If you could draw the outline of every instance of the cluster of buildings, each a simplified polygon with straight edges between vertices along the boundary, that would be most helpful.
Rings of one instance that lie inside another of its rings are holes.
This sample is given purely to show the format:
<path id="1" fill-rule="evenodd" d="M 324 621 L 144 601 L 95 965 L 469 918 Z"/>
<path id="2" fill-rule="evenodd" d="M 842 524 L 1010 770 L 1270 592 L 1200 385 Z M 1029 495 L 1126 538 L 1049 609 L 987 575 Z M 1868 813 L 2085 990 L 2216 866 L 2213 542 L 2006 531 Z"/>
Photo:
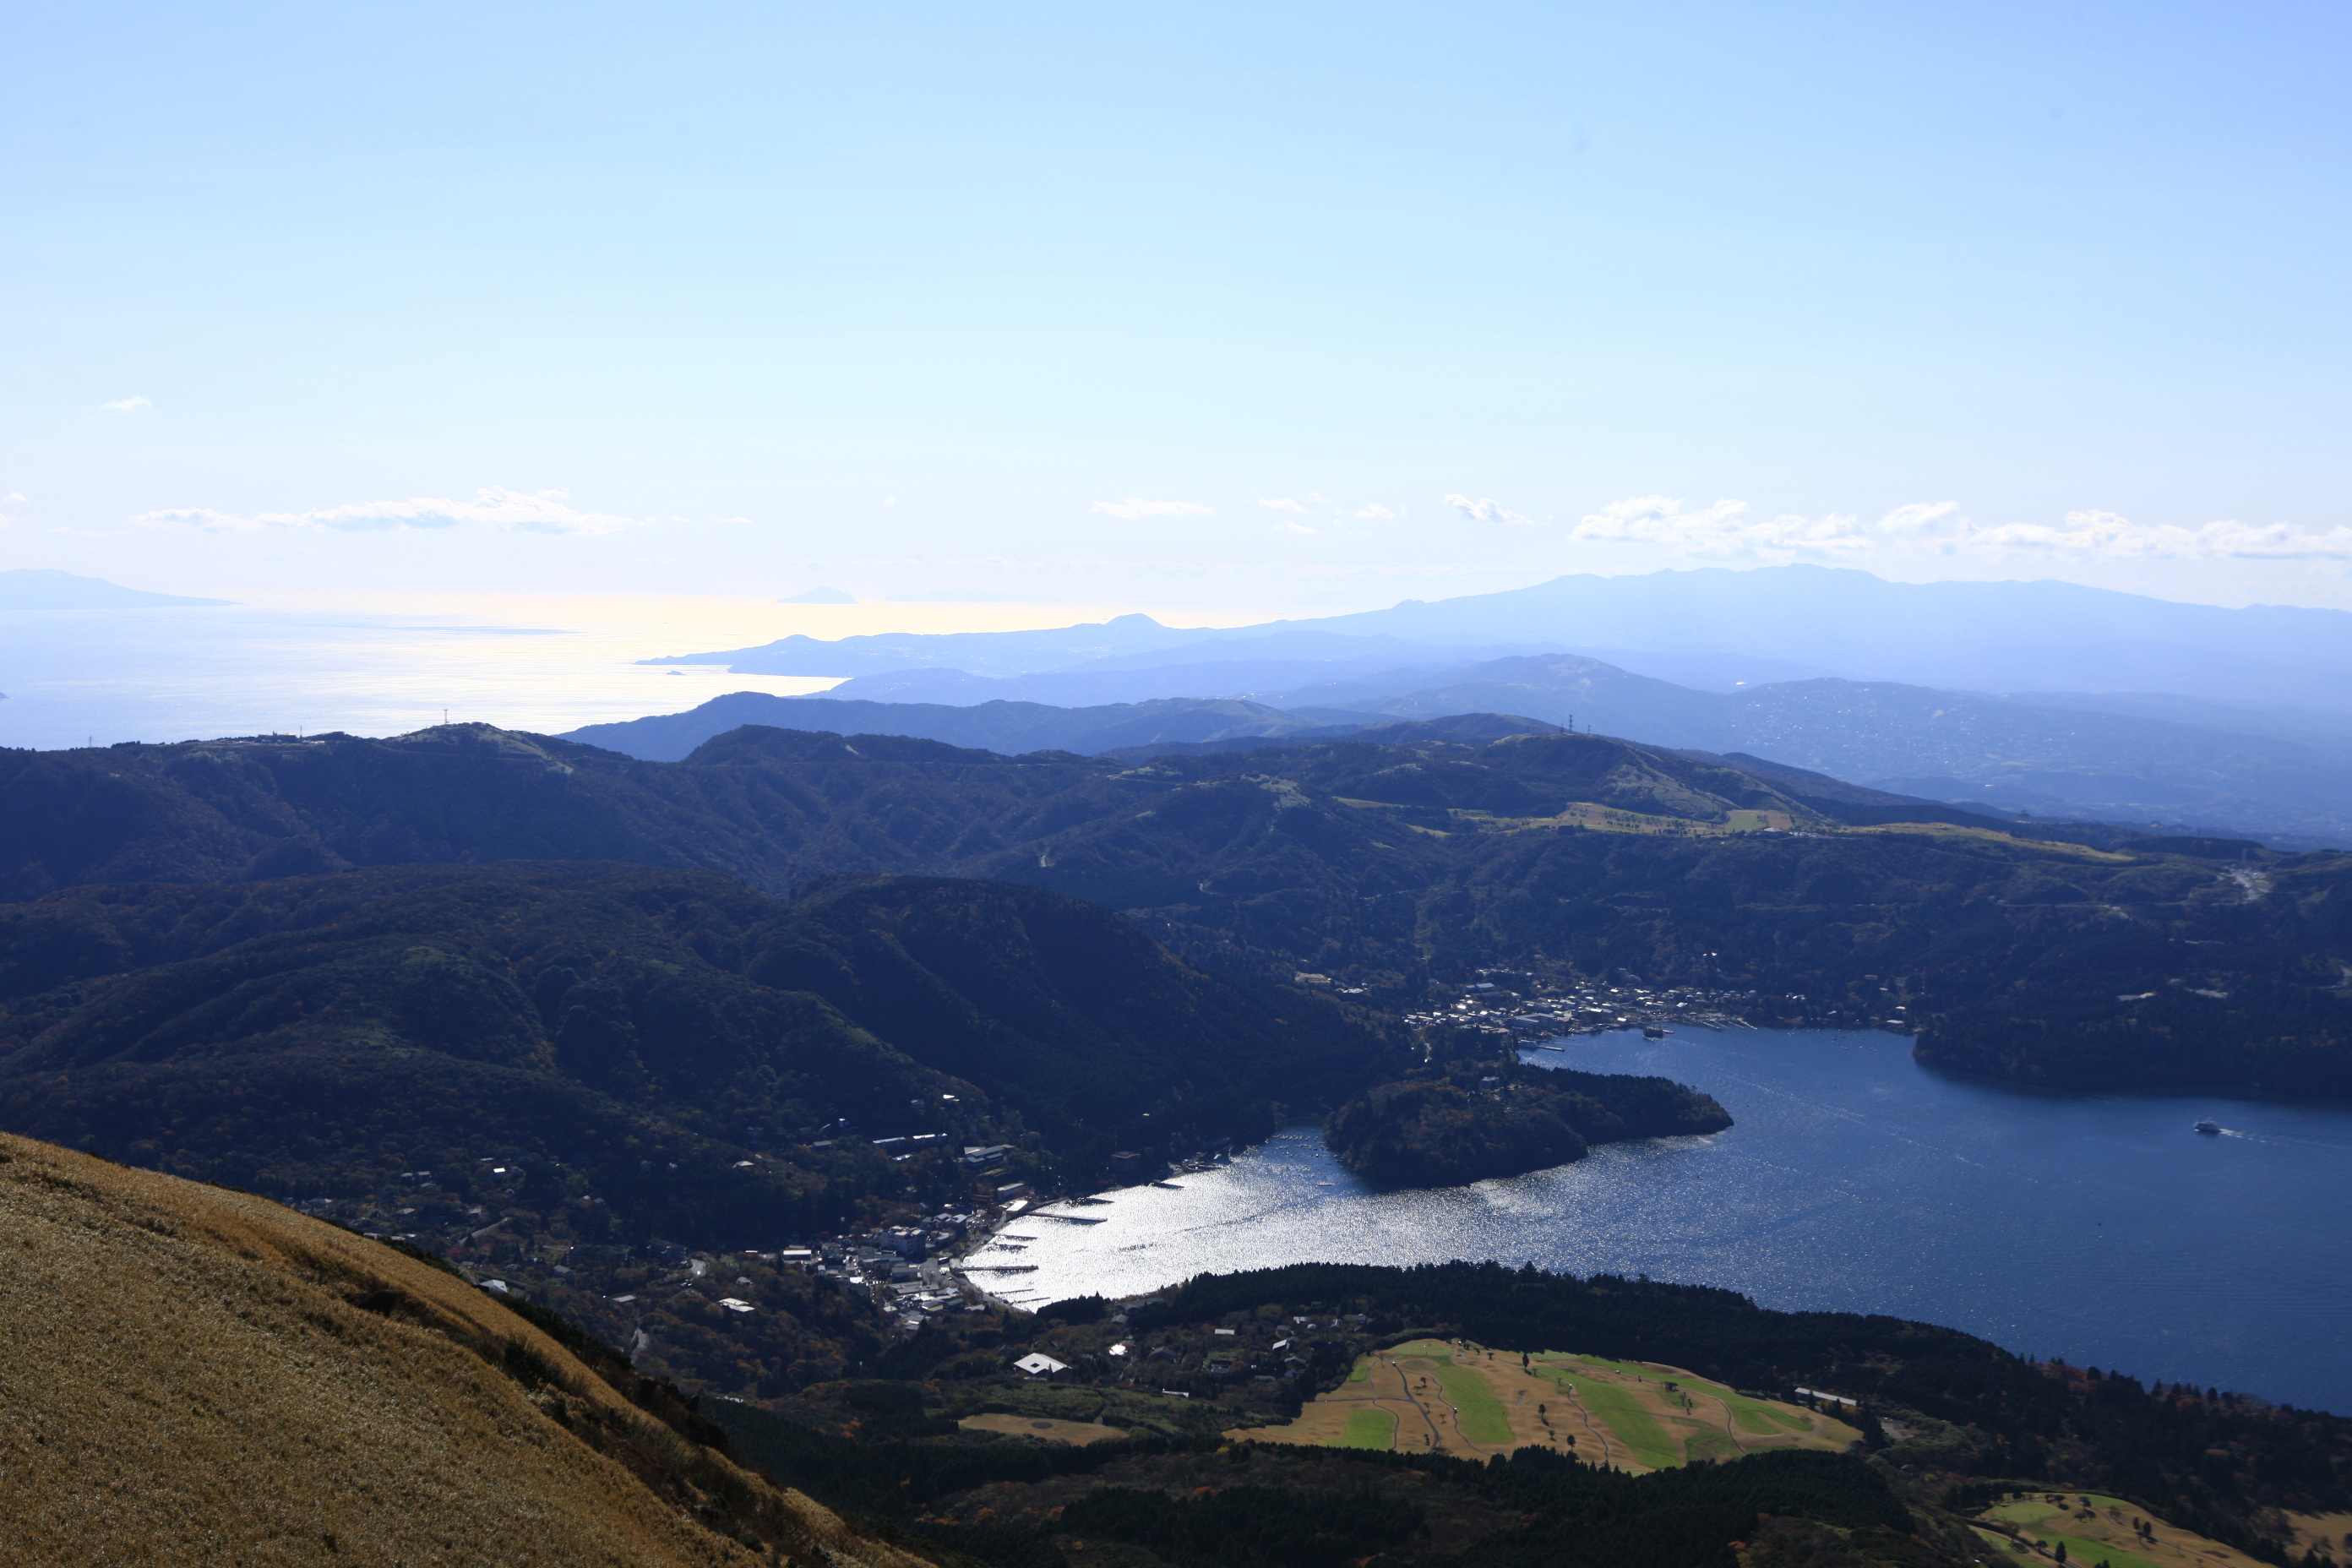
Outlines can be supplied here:
<path id="1" fill-rule="evenodd" d="M 928 1316 L 954 1310 L 981 1310 L 981 1304 L 950 1270 L 945 1256 L 983 1221 L 978 1214 L 944 1212 L 918 1224 L 887 1226 L 824 1243 L 813 1248 L 792 1248 L 780 1255 L 780 1261 L 801 1266 L 873 1302 L 903 1328 L 912 1331 Z"/>
<path id="2" fill-rule="evenodd" d="M 1657 1029 L 1681 1022 L 1711 1028 L 1747 1026 L 1734 1009 L 1753 1001 L 1753 994 L 1688 987 L 1651 988 L 1622 971 L 1615 984 L 1596 981 L 1553 986 L 1512 971 L 1482 970 L 1478 980 L 1454 988 L 1443 1002 L 1404 1013 L 1402 1021 L 1416 1027 L 1442 1025 L 1474 1027 L 1533 1037 L 1607 1031 L 1638 1026 Z"/>

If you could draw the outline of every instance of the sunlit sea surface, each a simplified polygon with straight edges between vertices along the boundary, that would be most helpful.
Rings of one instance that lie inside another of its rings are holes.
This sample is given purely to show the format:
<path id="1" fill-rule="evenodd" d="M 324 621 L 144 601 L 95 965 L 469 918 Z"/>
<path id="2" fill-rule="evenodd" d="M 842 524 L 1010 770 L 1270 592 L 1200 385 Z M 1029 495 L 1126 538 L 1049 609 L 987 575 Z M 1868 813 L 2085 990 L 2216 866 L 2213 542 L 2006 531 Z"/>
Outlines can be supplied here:
<path id="1" fill-rule="evenodd" d="M 1171 625 L 1223 624 L 1244 618 L 1147 605 L 865 604 L 843 606 L 787 606 L 761 597 L 616 595 L 345 595 L 278 599 L 230 606 L 24 612 L 0 614 L 0 744 L 44 749 L 275 732 L 401 734 L 449 718 L 551 734 L 584 724 L 683 710 L 722 692 L 751 689 L 792 696 L 830 688 L 831 679 L 728 675 L 723 666 L 646 667 L 642 658 L 755 646 L 795 633 L 825 639 L 865 633 L 1000 630 L 1068 625 L 1141 609 Z"/>
<path id="2" fill-rule="evenodd" d="M 2238 1389 L 2303 1405 L 2352 1413 L 2352 1109 L 2197 1098 L 2029 1092 L 1944 1076 L 1914 1064 L 1906 1040 L 1883 1033 L 1685 1030 L 1654 1043 L 1631 1031 L 1524 1054 L 1538 1064 L 1664 1075 L 1712 1092 L 1736 1119 L 1726 1133 L 1606 1147 L 1573 1166 L 1460 1188 L 1382 1193 L 1342 1171 L 1310 1128 L 1293 1128 L 1215 1172 L 1108 1194 L 1108 1206 L 1058 1205 L 1008 1226 L 1009 1236 L 974 1262 L 1037 1264 L 1035 1274 L 984 1276 L 1024 1301 L 1144 1292 L 1194 1275 L 1315 1259 L 1381 1263 L 1478 1258 L 1722 1285 L 1772 1307 L 1883 1312 L 1958 1327 L 2021 1352 L 2134 1373 Z M 2228 1130 L 2217 1138 L 2190 1131 L 2209 1115 Z"/>

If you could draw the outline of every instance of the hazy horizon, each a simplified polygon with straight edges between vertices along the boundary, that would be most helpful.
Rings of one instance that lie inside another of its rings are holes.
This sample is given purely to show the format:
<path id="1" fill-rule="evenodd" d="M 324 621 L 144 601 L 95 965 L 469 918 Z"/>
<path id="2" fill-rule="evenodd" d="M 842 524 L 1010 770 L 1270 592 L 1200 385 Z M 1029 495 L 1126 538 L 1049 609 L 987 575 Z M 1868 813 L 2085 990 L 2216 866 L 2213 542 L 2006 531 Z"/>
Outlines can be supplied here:
<path id="1" fill-rule="evenodd" d="M 865 598 L 954 590 L 1294 616 L 1686 563 L 1848 563 L 1898 579 L 2050 576 L 2211 603 L 2349 604 L 2343 358 L 2345 16 L 2330 7 L 1979 9 L 1947 15 L 1840 5 L 1618 11 L 1525 5 L 861 12 L 725 3 L 662 15 L 530 5 L 331 14 L 132 5 L 19 17 L 6 125 L 11 375 L 0 391 L 0 563 L 126 575 L 175 593 L 795 593 L 830 583 Z"/>

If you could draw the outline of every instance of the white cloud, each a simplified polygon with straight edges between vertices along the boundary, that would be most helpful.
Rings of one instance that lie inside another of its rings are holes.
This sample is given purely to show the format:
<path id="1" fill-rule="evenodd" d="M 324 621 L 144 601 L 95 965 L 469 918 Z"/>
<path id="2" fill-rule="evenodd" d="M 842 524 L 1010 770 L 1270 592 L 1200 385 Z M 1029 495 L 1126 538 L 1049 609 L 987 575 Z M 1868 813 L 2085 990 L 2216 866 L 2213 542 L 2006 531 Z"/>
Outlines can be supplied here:
<path id="1" fill-rule="evenodd" d="M 1256 504 L 1262 507 L 1294 513 L 1303 513 L 1306 508 L 1299 500 L 1286 498 L 1260 498 Z"/>
<path id="2" fill-rule="evenodd" d="M 637 524 L 641 520 L 577 510 L 566 504 L 567 491 L 519 492 L 489 486 L 467 501 L 430 498 L 355 503 L 299 512 L 264 512 L 247 517 L 201 508 L 172 509 L 135 515 L 131 521 L 140 526 L 187 526 L 217 532 L 252 532 L 285 529 L 352 532 L 432 530 L 475 526 L 497 531 L 559 534 L 609 534 Z"/>
<path id="3" fill-rule="evenodd" d="M 1098 501 L 1089 509 L 1089 513 L 1100 513 L 1129 520 L 1150 516 L 1212 515 L 1217 509 L 1204 504 L 1172 500 L 1152 500 L 1131 497 L 1120 502 Z"/>
<path id="4" fill-rule="evenodd" d="M 2308 531 L 2287 524 L 2250 525 L 2234 520 L 2221 520 L 2189 528 L 2173 524 L 2139 524 L 2119 514 L 2102 510 L 2068 512 L 2063 526 L 2014 523 L 1971 531 L 1964 537 L 1967 544 L 2007 552 L 2073 558 L 2210 560 L 2311 560 L 2352 558 L 2352 527 L 2339 525 L 2322 531 Z"/>
<path id="5" fill-rule="evenodd" d="M 1504 508 L 1491 497 L 1475 501 L 1465 496 L 1450 493 L 1444 500 L 1468 520 L 1482 522 L 1532 526 L 1537 524 L 1537 520 Z"/>
<path id="6" fill-rule="evenodd" d="M 2352 560 L 2352 525 L 2313 531 L 2284 524 L 2252 525 L 2228 519 L 2195 526 L 2138 523 L 2116 512 L 2095 510 L 2068 512 L 2061 524 L 2027 522 L 1979 525 L 1964 516 L 1957 501 L 1916 502 L 1896 507 L 1870 526 L 1844 514 L 1761 516 L 1742 501 L 1723 499 L 1696 510 L 1674 497 L 1628 497 L 1582 519 L 1570 531 L 1577 540 L 1659 544 L 1688 558 L 1722 561 L 1858 560 L 1886 555 L 2000 556 L 2084 561 Z"/>
<path id="7" fill-rule="evenodd" d="M 1853 516 L 1830 513 L 1815 520 L 1793 514 L 1757 517 L 1744 501 L 1724 499 L 1693 511 L 1679 499 L 1651 494 L 1620 500 L 1581 519 L 1571 531 L 1571 537 L 1585 541 L 1646 542 L 1664 545 L 1691 558 L 1719 560 L 1784 560 L 1803 556 L 1851 559 L 1872 553 L 1876 542 Z M 1889 515 L 1914 529 L 1924 527 L 1948 509 L 1912 506 Z"/>
<path id="8" fill-rule="evenodd" d="M 1384 520 L 1394 520 L 1400 515 L 1381 503 L 1374 502 L 1351 514 L 1359 518 Z"/>
<path id="9" fill-rule="evenodd" d="M 1664 545 L 1685 555 L 1702 559 L 1783 559 L 1801 554 L 1852 556 L 1868 553 L 1872 542 L 1850 515 L 1829 514 L 1816 520 L 1792 514 L 1758 517 L 1745 502 L 1724 498 L 1694 511 L 1681 499 L 1652 495 L 1624 499 L 1581 519 L 1571 531 L 1571 537 L 1586 541 L 1649 542 Z"/>
<path id="10" fill-rule="evenodd" d="M 153 406 L 150 400 L 143 395 L 135 395 L 124 398 L 105 402 L 99 406 L 104 411 L 127 414 L 150 410 Z"/>

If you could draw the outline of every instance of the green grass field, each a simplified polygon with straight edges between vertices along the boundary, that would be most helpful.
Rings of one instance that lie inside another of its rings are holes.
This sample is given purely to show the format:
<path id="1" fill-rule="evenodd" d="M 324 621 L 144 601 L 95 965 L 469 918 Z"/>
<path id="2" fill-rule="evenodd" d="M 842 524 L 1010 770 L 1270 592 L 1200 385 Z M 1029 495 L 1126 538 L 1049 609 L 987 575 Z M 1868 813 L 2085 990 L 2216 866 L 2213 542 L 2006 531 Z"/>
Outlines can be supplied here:
<path id="1" fill-rule="evenodd" d="M 1713 1384 L 1680 1379 L 1680 1386 L 1707 1394 L 1720 1400 L 1731 1414 L 1735 1425 L 1742 1431 L 1759 1435 L 1770 1435 L 1779 1430 L 1812 1431 L 1814 1426 L 1809 1419 L 1780 1410 Z"/>
<path id="2" fill-rule="evenodd" d="M 1516 1442 L 1505 1408 L 1484 1376 L 1473 1368 L 1454 1365 L 1451 1362 L 1432 1360 L 1432 1367 L 1447 1397 L 1459 1412 L 1459 1427 L 1467 1440 L 1484 1447 L 1511 1447 Z"/>
<path id="3" fill-rule="evenodd" d="M 1576 1397 L 1603 1423 L 1632 1453 L 1637 1462 L 1651 1469 L 1665 1469 L 1682 1462 L 1676 1445 L 1629 1389 L 1594 1380 L 1570 1380 L 1562 1370 L 1549 1369 L 1557 1384 L 1574 1387 Z"/>
<path id="4" fill-rule="evenodd" d="M 1809 1419 L 1745 1397 L 1717 1384 L 1683 1374 L 1673 1379 L 1683 1389 L 1705 1394 L 1724 1402 L 1739 1430 L 1758 1435 L 1771 1435 L 1780 1430 L 1812 1432 L 1814 1426 Z M 1559 1359 L 1639 1376 L 1654 1381 L 1666 1381 L 1664 1374 L 1653 1367 L 1591 1356 L 1570 1356 Z"/>
<path id="5" fill-rule="evenodd" d="M 1710 1429 L 1703 1429 L 1690 1434 L 1685 1444 L 1686 1460 L 1691 1462 L 1708 1461 L 1727 1461 L 1741 1457 L 1741 1450 L 1728 1435 Z"/>
<path id="6" fill-rule="evenodd" d="M 1348 1414 L 1344 1434 L 1332 1447 L 1388 1451 L 1393 1448 L 1396 1427 L 1396 1417 L 1387 1411 L 1376 1409 L 1354 1410 Z"/>
<path id="7" fill-rule="evenodd" d="M 2034 1533 L 2041 1539 L 2046 1540 L 2054 1547 L 2062 1543 L 2065 1546 L 2070 1564 L 2080 1564 L 2082 1568 L 2099 1568 L 2102 1563 L 2107 1568 L 2159 1568 L 2158 1564 L 2147 1558 L 2099 1542 L 2058 1532 L 2038 1531 Z"/>
<path id="8" fill-rule="evenodd" d="M 1369 1379 L 1371 1368 L 1370 1358 L 1359 1358 L 1349 1373 L 1349 1382 L 1363 1382 Z"/>
<path id="9" fill-rule="evenodd" d="M 2028 1533 L 2054 1546 L 2063 1542 L 2070 1563 L 2094 1568 L 2104 1563 L 2109 1568 L 2160 1568 L 2158 1563 L 2107 1542 L 2069 1533 L 2064 1529 L 2052 1527 L 2074 1521 L 2072 1511 L 2034 1500 L 1998 1506 L 1986 1511 L 1986 1516 L 2007 1519 L 2021 1526 Z M 2129 1506 L 2112 1497 L 2093 1493 L 2090 1500 L 2100 1510 Z"/>

